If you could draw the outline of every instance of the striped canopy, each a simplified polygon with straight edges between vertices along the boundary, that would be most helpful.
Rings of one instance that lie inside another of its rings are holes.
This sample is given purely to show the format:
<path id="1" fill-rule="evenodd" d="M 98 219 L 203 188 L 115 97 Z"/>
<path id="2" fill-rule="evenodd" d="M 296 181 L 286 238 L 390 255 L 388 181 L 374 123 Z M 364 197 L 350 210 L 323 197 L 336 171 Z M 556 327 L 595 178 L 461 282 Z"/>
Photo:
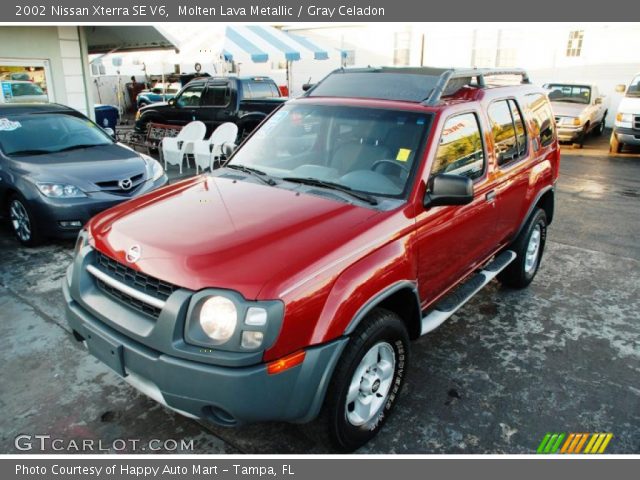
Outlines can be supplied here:
<path id="1" fill-rule="evenodd" d="M 329 58 L 329 52 L 306 38 L 284 32 L 276 28 L 266 25 L 234 25 L 226 27 L 224 46 L 224 55 L 226 60 L 250 59 L 253 63 L 265 63 L 269 61 L 297 61 L 303 59 L 325 60 Z"/>

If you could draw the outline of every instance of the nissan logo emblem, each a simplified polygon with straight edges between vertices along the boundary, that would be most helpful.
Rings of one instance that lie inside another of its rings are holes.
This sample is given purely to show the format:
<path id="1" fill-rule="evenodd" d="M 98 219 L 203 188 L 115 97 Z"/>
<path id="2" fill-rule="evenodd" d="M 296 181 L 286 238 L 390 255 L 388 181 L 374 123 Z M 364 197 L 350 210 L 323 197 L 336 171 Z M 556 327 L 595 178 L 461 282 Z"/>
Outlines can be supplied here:
<path id="1" fill-rule="evenodd" d="M 125 179 L 118 181 L 118 186 L 119 186 L 121 190 L 127 191 L 127 190 L 131 189 L 132 185 L 132 181 L 130 178 L 126 178 L 128 179 Z"/>
<path id="2" fill-rule="evenodd" d="M 141 257 L 141 247 L 138 245 L 132 245 L 128 250 L 126 254 L 126 259 L 128 263 L 134 263 L 138 261 Z"/>

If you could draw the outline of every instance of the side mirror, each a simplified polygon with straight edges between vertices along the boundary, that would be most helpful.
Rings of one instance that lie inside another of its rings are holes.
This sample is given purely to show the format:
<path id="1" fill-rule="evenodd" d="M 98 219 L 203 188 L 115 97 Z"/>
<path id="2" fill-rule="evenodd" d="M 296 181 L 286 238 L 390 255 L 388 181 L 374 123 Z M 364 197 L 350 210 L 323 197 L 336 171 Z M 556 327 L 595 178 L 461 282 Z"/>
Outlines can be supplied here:
<path id="1" fill-rule="evenodd" d="M 302 85 L 302 90 L 305 92 L 309 90 L 316 85 L 314 84 L 306 83 Z"/>
<path id="2" fill-rule="evenodd" d="M 176 99 L 174 98 L 172 98 L 168 100 L 168 105 L 171 106 L 176 106 Z"/>
<path id="3" fill-rule="evenodd" d="M 615 91 L 618 93 L 624 93 L 626 89 L 626 86 L 623 84 L 618 84 L 617 86 L 616 84 Z"/>
<path id="4" fill-rule="evenodd" d="M 599 98 L 596 98 L 594 103 L 597 105 L 601 105 L 603 102 L 603 101 L 602 97 L 597 97 Z"/>
<path id="5" fill-rule="evenodd" d="M 447 205 L 463 205 L 473 202 L 473 181 L 469 178 L 461 175 L 447 174 L 438 174 L 430 179 L 424 199 L 423 204 L 425 208 Z"/>
<path id="6" fill-rule="evenodd" d="M 103 130 L 111 137 L 115 139 L 116 137 L 115 131 L 112 128 L 108 127 L 104 127 Z"/>

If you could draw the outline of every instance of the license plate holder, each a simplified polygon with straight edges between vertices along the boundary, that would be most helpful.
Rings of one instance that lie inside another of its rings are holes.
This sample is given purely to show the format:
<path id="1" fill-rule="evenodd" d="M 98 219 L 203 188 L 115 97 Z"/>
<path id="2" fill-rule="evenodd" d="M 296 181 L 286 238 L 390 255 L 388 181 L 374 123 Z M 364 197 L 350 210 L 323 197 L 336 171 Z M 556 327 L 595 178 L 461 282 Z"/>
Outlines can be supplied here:
<path id="1" fill-rule="evenodd" d="M 91 329 L 87 329 L 87 334 L 85 339 L 89 352 L 108 366 L 122 377 L 126 376 L 125 372 L 124 363 L 123 346 L 119 343 L 103 336 Z"/>

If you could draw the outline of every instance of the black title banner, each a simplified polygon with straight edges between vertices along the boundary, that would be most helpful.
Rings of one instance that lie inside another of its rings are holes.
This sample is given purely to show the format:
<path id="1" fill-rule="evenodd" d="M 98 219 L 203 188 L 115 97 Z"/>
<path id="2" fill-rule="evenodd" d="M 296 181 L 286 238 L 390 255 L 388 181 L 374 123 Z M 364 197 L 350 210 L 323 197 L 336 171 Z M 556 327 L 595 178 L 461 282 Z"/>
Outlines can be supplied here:
<path id="1" fill-rule="evenodd" d="M 598 8 L 592 0 L 558 2 L 554 0 L 538 0 L 534 3 L 509 0 L 484 0 L 480 2 L 454 2 L 403 0 L 223 0 L 79 0 L 10 0 L 0 5 L 0 22 L 22 22 L 26 23 L 43 22 L 91 23 L 110 22 L 249 22 L 287 23 L 300 22 L 348 22 L 409 21 L 416 22 L 449 21 L 561 21 L 569 22 L 598 21 L 624 21 L 630 18 L 639 18 L 640 3 L 617 0 L 610 0 L 605 10 Z"/>

